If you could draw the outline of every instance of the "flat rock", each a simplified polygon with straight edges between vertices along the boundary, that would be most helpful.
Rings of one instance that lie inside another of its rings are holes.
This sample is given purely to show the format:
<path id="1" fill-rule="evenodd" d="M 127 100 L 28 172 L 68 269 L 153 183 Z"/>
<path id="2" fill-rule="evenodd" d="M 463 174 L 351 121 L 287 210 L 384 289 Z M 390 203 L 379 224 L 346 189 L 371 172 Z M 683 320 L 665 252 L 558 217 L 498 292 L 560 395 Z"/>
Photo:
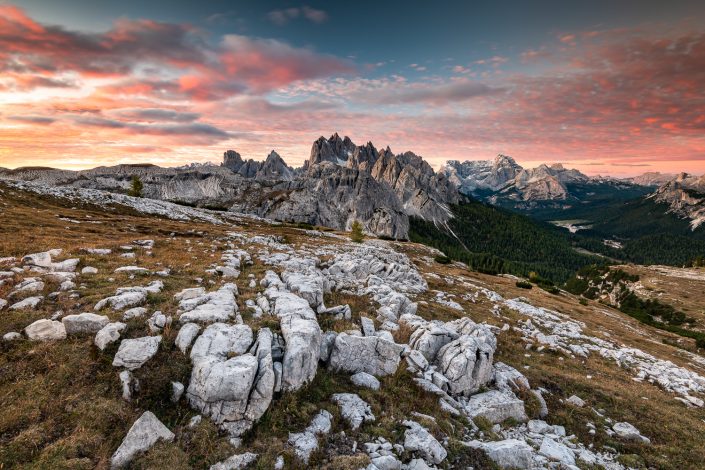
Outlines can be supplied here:
<path id="1" fill-rule="evenodd" d="M 65 328 L 62 322 L 45 319 L 40 319 L 27 326 L 24 331 L 27 336 L 30 340 L 42 341 L 63 340 L 67 336 Z"/>
<path id="2" fill-rule="evenodd" d="M 182 323 L 195 322 L 200 323 L 225 322 L 234 317 L 238 309 L 235 297 L 237 290 L 236 284 L 228 283 L 216 291 L 193 297 L 189 294 L 185 294 L 179 304 L 179 321 Z"/>
<path id="3" fill-rule="evenodd" d="M 575 465 L 575 456 L 572 450 L 563 444 L 545 436 L 539 449 L 539 453 L 550 460 L 560 462 L 562 465 L 569 466 Z"/>
<path id="4" fill-rule="evenodd" d="M 215 356 L 223 360 L 227 359 L 229 355 L 236 355 L 245 353 L 252 344 L 254 339 L 252 331 L 250 327 L 246 325 L 233 325 L 222 323 L 213 323 L 206 328 L 193 345 L 190 355 L 191 359 L 195 361 L 200 358 L 211 356 Z"/>
<path id="5" fill-rule="evenodd" d="M 532 447 L 522 440 L 514 439 L 506 439 L 506 440 L 481 443 L 473 441 L 471 445 L 481 448 L 490 459 L 501 469 L 528 470 L 532 468 L 532 457 L 533 451 Z"/>
<path id="6" fill-rule="evenodd" d="M 118 367 L 124 367 L 130 370 L 136 370 L 153 357 L 157 353 L 162 336 L 148 336 L 146 337 L 131 339 L 123 339 L 113 360 L 112 365 Z"/>
<path id="7" fill-rule="evenodd" d="M 210 467 L 210 470 L 238 470 L 246 468 L 249 465 L 256 461 L 258 455 L 253 453 L 246 453 L 234 455 L 223 461 L 215 464 Z"/>
<path id="8" fill-rule="evenodd" d="M 22 300 L 14 304 L 9 307 L 10 310 L 32 310 L 37 308 L 39 304 L 43 301 L 43 296 L 32 296 L 34 297 L 29 297 Z"/>
<path id="9" fill-rule="evenodd" d="M 519 422 L 523 422 L 527 420 L 524 406 L 524 402 L 519 399 L 510 391 L 504 391 L 492 390 L 487 392 L 474 395 L 468 399 L 465 405 L 465 410 L 472 419 L 480 415 L 493 423 L 501 423 L 507 419 L 512 418 Z"/>
<path id="10" fill-rule="evenodd" d="M 174 435 L 169 429 L 165 427 L 153 413 L 146 411 L 141 417 L 137 419 L 128 432 L 120 446 L 115 452 L 111 458 L 111 469 L 124 468 L 140 453 L 148 450 L 160 440 L 171 441 L 174 439 Z"/>
<path id="11" fill-rule="evenodd" d="M 376 376 L 385 376 L 395 373 L 400 362 L 403 346 L 375 336 L 370 337 L 354 336 L 342 332 L 335 339 L 329 361 L 329 369 L 337 371 L 344 371 L 352 373 L 364 372 Z"/>
<path id="12" fill-rule="evenodd" d="M 92 313 L 82 313 L 75 315 L 69 315 L 62 318 L 62 322 L 68 335 L 89 334 L 95 334 L 108 324 L 110 321 L 108 317 L 103 315 L 99 315 Z"/>

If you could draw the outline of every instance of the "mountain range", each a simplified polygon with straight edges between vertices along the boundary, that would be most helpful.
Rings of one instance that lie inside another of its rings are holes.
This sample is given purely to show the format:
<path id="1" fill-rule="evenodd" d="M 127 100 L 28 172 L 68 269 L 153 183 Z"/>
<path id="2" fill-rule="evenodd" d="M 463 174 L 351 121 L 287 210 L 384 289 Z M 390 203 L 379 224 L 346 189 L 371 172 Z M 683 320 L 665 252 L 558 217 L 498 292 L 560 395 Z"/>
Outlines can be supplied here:
<path id="1" fill-rule="evenodd" d="M 680 264 L 705 251 L 705 178 L 685 174 L 675 175 L 649 173 L 633 178 L 591 177 L 557 163 L 527 169 L 505 154 L 488 161 L 449 161 L 436 172 L 422 157 L 411 152 L 395 153 L 388 147 L 379 149 L 370 142 L 360 145 L 336 133 L 328 138 L 321 137 L 313 143 L 309 157 L 300 168 L 291 168 L 277 152 L 272 150 L 264 161 L 246 160 L 235 150 L 226 151 L 220 164 L 207 163 L 168 168 L 145 164 L 112 166 L 76 171 L 31 167 L 12 170 L 0 169 L 0 178 L 29 181 L 50 186 L 67 186 L 126 193 L 134 177 L 141 179 L 144 196 L 204 208 L 251 214 L 274 220 L 349 229 L 354 220 L 362 221 L 365 231 L 382 237 L 436 241 L 445 240 L 443 249 L 471 253 L 462 257 L 468 262 L 492 270 L 514 269 L 523 273 L 538 261 L 526 256 L 510 257 L 508 247 L 523 246 L 526 238 L 541 240 L 555 252 L 557 258 L 542 267 L 544 275 L 563 277 L 591 259 L 574 257 L 574 250 L 582 251 L 581 256 L 598 254 L 622 261 Z M 525 222 L 502 210 L 519 213 L 534 220 Z"/>

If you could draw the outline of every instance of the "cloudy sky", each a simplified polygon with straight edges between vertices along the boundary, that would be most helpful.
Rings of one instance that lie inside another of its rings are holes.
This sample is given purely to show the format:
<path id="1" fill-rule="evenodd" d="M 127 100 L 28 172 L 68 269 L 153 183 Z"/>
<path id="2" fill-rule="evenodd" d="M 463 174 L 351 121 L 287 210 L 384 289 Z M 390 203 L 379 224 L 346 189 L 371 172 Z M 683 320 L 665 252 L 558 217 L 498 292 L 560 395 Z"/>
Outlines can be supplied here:
<path id="1" fill-rule="evenodd" d="M 587 172 L 620 175 L 657 171 L 705 173 L 705 2 L 672 0 L 506 1 L 316 2 L 134 0 L 36 0 L 0 2 L 0 167 L 49 166 L 74 169 L 130 162 L 178 165 L 194 161 L 220 161 L 224 149 L 235 149 L 248 158 L 262 159 L 274 148 L 294 167 L 306 160 L 313 140 L 337 132 L 360 144 L 369 140 L 398 152 L 412 150 L 437 166 L 449 159 L 488 159 L 501 152 L 526 165 L 560 161 Z"/>

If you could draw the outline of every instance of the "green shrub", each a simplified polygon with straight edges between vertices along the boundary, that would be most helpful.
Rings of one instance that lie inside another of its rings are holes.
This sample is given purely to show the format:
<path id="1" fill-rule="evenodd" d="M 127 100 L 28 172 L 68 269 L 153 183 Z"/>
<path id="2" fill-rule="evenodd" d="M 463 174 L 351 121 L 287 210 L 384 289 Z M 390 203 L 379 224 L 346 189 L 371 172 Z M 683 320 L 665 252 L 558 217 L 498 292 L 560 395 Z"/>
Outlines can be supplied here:
<path id="1" fill-rule="evenodd" d="M 533 287 L 531 283 L 526 281 L 517 281 L 515 286 L 523 289 L 532 289 Z"/>
<path id="2" fill-rule="evenodd" d="M 439 263 L 440 264 L 450 264 L 452 260 L 448 257 L 444 255 L 439 255 L 434 258 L 435 262 Z"/>
<path id="3" fill-rule="evenodd" d="M 134 197 L 143 197 L 143 184 L 140 178 L 136 175 L 132 177 L 131 186 L 128 191 L 128 195 Z"/>
<path id="4" fill-rule="evenodd" d="M 364 236 L 362 224 L 356 220 L 352 223 L 351 230 L 351 237 L 350 235 L 351 241 L 356 243 L 360 243 L 364 240 Z"/>

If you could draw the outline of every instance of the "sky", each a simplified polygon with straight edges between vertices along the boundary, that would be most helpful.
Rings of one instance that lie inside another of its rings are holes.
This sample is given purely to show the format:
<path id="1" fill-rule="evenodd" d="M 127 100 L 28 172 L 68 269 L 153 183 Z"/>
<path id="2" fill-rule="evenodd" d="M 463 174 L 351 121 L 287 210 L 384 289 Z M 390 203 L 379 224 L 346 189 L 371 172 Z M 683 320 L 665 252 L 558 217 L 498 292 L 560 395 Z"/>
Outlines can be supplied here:
<path id="1" fill-rule="evenodd" d="M 672 0 L 514 1 L 475 2 L 467 1 L 270 1 L 90 0 L 35 0 L 0 2 L 0 167 L 44 166 L 77 169 L 122 163 L 152 163 L 164 166 L 221 160 L 224 150 L 235 149 L 245 157 L 262 161 L 273 148 L 293 167 L 308 159 L 312 142 L 320 136 L 347 135 L 359 145 L 371 140 L 379 149 L 388 146 L 395 152 L 413 151 L 437 167 L 447 160 L 488 160 L 500 153 L 513 156 L 523 166 L 560 162 L 590 174 L 633 175 L 648 171 L 705 173 L 705 2 Z"/>

